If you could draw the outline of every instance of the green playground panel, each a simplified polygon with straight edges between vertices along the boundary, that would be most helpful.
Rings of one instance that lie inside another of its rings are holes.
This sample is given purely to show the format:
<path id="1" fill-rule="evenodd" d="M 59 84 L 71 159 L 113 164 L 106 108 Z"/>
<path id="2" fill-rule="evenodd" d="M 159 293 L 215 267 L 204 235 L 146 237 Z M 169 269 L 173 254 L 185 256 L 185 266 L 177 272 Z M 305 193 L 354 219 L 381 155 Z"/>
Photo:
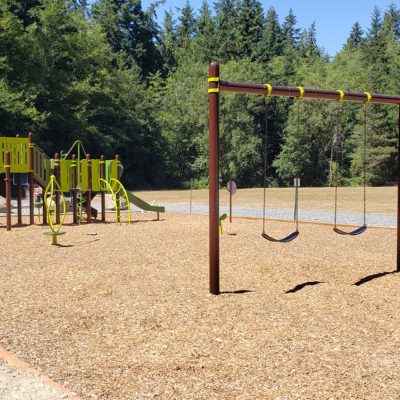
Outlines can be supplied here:
<path id="1" fill-rule="evenodd" d="M 63 192 L 69 192 L 72 188 L 72 160 L 60 159 L 60 184 Z M 102 191 L 107 191 L 107 188 L 102 189 L 99 179 L 100 179 L 100 173 L 101 161 L 98 159 L 91 159 L 92 167 L 92 190 L 97 192 Z M 80 161 L 80 166 L 79 177 L 77 172 L 77 179 L 80 191 L 88 191 L 88 169 L 87 171 L 88 164 L 86 158 Z M 112 178 L 117 177 L 117 164 L 116 160 L 106 160 L 106 175 L 108 181 Z M 51 165 L 53 160 L 49 160 L 49 165 L 47 177 L 51 175 L 53 166 Z M 44 158 L 43 161 L 47 161 Z"/>
<path id="2" fill-rule="evenodd" d="M 118 164 L 117 160 L 106 160 L 106 178 L 107 182 L 110 182 L 111 179 L 117 179 L 118 181 Z"/>
<path id="3" fill-rule="evenodd" d="M 87 191 L 88 189 L 88 176 L 87 165 L 87 161 L 88 160 L 84 159 L 80 161 L 80 175 L 78 180 L 79 182 L 79 187 L 81 191 Z"/>
<path id="4" fill-rule="evenodd" d="M 33 146 L 33 164 L 34 174 L 41 179 L 41 183 L 45 185 L 49 182 L 50 177 L 52 173 L 53 167 L 52 160 L 41 150 L 37 146 Z"/>
<path id="5" fill-rule="evenodd" d="M 91 159 L 92 169 L 92 191 L 101 191 L 100 182 L 99 183 L 100 173 L 100 159 Z M 79 182 L 81 191 L 88 191 L 88 172 L 87 168 L 88 164 L 86 159 L 81 160 L 80 169 L 80 175 Z"/>
<path id="6" fill-rule="evenodd" d="M 93 159 L 92 162 L 92 190 L 98 192 L 102 190 L 100 186 L 100 181 L 99 183 L 100 175 L 100 159 Z"/>
<path id="7" fill-rule="evenodd" d="M 60 161 L 60 172 L 61 188 L 62 192 L 69 192 L 72 187 L 72 167 L 71 169 L 72 160 L 62 159 Z"/>
<path id="8" fill-rule="evenodd" d="M 29 142 L 28 138 L 20 138 L 0 137 L 0 171 L 3 172 L 4 168 L 5 155 L 6 151 L 10 151 L 10 169 L 12 173 L 29 173 Z"/>

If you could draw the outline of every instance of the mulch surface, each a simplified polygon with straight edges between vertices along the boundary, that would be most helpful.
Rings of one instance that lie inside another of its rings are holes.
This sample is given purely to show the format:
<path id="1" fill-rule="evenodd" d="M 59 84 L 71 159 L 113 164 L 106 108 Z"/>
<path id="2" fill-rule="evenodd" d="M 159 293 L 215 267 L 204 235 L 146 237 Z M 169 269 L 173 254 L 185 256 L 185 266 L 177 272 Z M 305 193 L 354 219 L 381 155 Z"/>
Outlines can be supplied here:
<path id="1" fill-rule="evenodd" d="M 153 214 L 135 214 L 132 225 L 96 224 L 63 227 L 66 235 L 59 237 L 60 246 L 51 246 L 49 237 L 41 234 L 47 229 L 40 226 L 17 228 L 7 233 L 4 228 L 5 219 L 0 219 L 1 253 L 0 278 L 0 345 L 40 370 L 52 379 L 86 399 L 375 399 L 400 399 L 400 274 L 394 273 L 396 258 L 396 231 L 388 229 L 369 229 L 360 237 L 344 237 L 333 233 L 331 227 L 303 223 L 299 238 L 288 244 L 269 243 L 260 237 L 261 221 L 236 219 L 231 230 L 238 234 L 229 236 L 227 223 L 221 239 L 221 296 L 208 294 L 208 218 L 204 215 L 163 214 L 161 221 L 152 221 Z M 270 223 L 271 234 L 285 235 L 293 228 L 290 223 Z"/>

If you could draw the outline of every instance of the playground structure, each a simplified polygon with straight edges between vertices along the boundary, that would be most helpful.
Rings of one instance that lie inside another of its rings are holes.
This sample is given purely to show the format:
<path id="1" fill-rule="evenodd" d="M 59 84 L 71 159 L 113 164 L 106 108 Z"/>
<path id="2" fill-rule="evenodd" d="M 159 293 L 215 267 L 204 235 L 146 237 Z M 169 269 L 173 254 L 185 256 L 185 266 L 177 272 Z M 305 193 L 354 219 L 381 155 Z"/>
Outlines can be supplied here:
<path id="1" fill-rule="evenodd" d="M 17 187 L 17 204 L 18 224 L 22 224 L 22 175 L 27 173 L 29 190 L 29 224 L 34 225 L 34 209 L 38 207 L 38 202 L 34 202 L 34 184 L 39 185 L 42 189 L 43 224 L 47 223 L 50 208 L 54 208 L 55 219 L 54 224 L 60 224 L 61 204 L 64 204 L 64 193 L 70 193 L 72 202 L 73 223 L 80 223 L 82 219 L 82 213 L 85 212 L 87 224 L 92 221 L 92 217 L 97 218 L 97 210 L 92 207 L 92 200 L 99 192 L 101 197 L 101 221 L 105 222 L 106 217 L 105 198 L 105 193 L 111 193 L 116 213 L 116 223 L 121 221 L 121 199 L 125 197 L 128 219 L 130 223 L 130 203 L 146 211 L 156 212 L 159 220 L 159 212 L 166 212 L 164 207 L 151 205 L 127 192 L 120 181 L 123 169 L 118 154 L 113 160 L 106 160 L 103 155 L 98 159 L 92 159 L 90 155 L 85 152 L 81 143 L 77 141 L 63 158 L 57 152 L 52 160 L 33 142 L 33 134 L 29 133 L 28 138 L 14 137 L 0 137 L 0 173 L 4 171 L 5 175 L 6 219 L 6 229 L 10 231 L 12 226 L 11 215 L 12 210 L 11 197 L 12 174 L 15 174 L 15 180 Z M 47 201 L 46 189 L 51 182 L 53 185 L 49 202 L 53 203 L 54 207 L 46 207 Z M 72 154 L 70 159 L 67 158 L 76 146 L 78 155 Z M 81 160 L 81 148 L 84 154 Z"/>
<path id="2" fill-rule="evenodd" d="M 365 92 L 346 92 L 339 90 L 327 90 L 298 87 L 278 86 L 273 86 L 269 84 L 260 84 L 224 81 L 220 79 L 219 63 L 213 62 L 209 65 L 208 85 L 209 106 L 209 292 L 216 295 L 220 294 L 220 270 L 219 237 L 220 226 L 219 211 L 219 114 L 219 97 L 221 92 L 229 92 L 245 94 L 253 94 L 265 96 L 288 97 L 299 99 L 308 99 L 333 100 L 340 102 L 346 101 L 350 102 L 384 104 L 400 105 L 400 96 L 395 96 Z M 398 171 L 397 221 L 397 271 L 400 271 L 400 175 Z M 397 166 L 400 172 L 400 134 L 399 139 Z M 295 232 L 290 235 L 290 241 L 292 235 L 298 236 L 297 227 Z M 400 123 L 400 112 L 399 114 L 399 125 Z M 272 240 L 278 242 L 281 240 Z"/>

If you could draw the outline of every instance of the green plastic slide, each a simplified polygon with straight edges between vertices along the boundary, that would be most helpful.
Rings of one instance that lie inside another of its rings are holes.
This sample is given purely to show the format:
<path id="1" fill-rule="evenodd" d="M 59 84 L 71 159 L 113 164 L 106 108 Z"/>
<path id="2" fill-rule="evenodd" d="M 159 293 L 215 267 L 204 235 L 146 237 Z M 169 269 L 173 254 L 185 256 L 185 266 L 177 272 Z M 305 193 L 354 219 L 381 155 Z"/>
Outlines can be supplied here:
<path id="1" fill-rule="evenodd" d="M 127 195 L 130 202 L 131 203 L 141 209 L 146 210 L 144 211 L 159 212 L 165 212 L 165 207 L 161 206 L 154 206 L 141 199 L 129 192 L 127 192 Z"/>

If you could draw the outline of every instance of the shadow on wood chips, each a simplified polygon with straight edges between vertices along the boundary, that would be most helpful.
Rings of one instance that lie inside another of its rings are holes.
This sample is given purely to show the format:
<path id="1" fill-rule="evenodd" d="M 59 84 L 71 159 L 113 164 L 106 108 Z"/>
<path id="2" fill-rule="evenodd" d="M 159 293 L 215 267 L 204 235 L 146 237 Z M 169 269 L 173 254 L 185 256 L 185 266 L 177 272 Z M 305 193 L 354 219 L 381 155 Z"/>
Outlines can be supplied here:
<path id="1" fill-rule="evenodd" d="M 375 279 L 377 279 L 387 275 L 395 274 L 399 272 L 400 271 L 395 270 L 393 271 L 388 271 L 369 275 L 361 279 L 353 284 L 355 286 L 359 286 L 369 282 Z"/>
<path id="2" fill-rule="evenodd" d="M 310 281 L 300 284 L 296 285 L 295 287 L 285 292 L 285 293 L 289 294 L 290 293 L 294 293 L 301 290 L 305 287 L 308 286 L 312 286 L 320 284 L 326 282 L 316 281 Z"/>
<path id="3" fill-rule="evenodd" d="M 227 291 L 223 291 L 219 293 L 221 294 L 243 294 L 256 292 L 254 290 L 250 290 L 242 289 L 243 290 Z"/>

